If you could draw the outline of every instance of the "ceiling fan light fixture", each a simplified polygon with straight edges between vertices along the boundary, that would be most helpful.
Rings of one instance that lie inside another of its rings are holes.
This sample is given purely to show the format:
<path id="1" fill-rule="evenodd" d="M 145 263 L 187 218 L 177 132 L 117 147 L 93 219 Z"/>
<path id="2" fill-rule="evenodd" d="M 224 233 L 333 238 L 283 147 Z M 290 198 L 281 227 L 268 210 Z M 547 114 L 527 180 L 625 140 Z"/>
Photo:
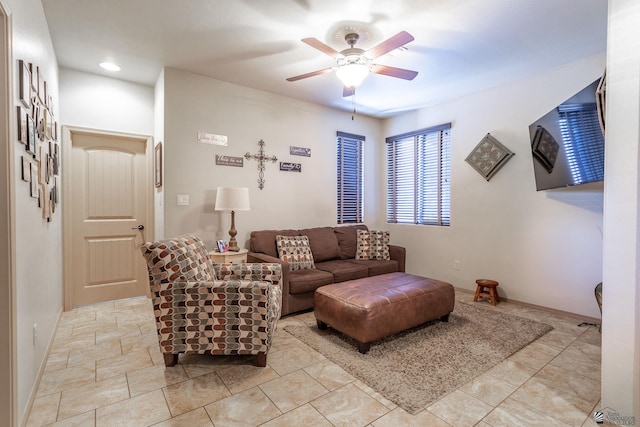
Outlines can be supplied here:
<path id="1" fill-rule="evenodd" d="M 336 72 L 337 77 L 341 80 L 345 87 L 353 88 L 357 87 L 362 83 L 369 73 L 369 66 L 359 63 L 349 63 L 339 67 Z"/>

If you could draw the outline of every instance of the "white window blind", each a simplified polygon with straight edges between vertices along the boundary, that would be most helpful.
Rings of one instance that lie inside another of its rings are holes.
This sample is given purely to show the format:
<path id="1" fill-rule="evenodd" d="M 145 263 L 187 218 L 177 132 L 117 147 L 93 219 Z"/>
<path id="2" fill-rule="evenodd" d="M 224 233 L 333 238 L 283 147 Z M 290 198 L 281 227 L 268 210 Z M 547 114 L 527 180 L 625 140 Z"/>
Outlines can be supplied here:
<path id="1" fill-rule="evenodd" d="M 342 132 L 337 132 L 337 224 L 354 223 L 363 223 L 363 152 L 365 137 L 358 135 L 350 134 Z"/>
<path id="2" fill-rule="evenodd" d="M 392 137 L 386 139 L 387 159 L 387 223 L 395 223 L 449 226 L 450 220 L 450 123 Z"/>

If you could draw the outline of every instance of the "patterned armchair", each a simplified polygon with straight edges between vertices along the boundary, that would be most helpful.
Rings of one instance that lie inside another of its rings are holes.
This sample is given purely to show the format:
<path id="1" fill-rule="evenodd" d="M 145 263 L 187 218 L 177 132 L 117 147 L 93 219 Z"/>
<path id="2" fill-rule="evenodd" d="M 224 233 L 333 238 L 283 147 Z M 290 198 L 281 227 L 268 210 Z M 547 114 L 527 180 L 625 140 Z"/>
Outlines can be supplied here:
<path id="1" fill-rule="evenodd" d="M 179 353 L 188 352 L 219 355 L 256 354 L 258 366 L 266 366 L 267 356 L 281 311 L 281 268 L 279 264 L 212 264 L 202 239 L 192 234 L 186 234 L 173 239 L 142 244 L 141 250 L 147 264 L 159 342 L 166 366 L 172 366 L 177 363 Z"/>

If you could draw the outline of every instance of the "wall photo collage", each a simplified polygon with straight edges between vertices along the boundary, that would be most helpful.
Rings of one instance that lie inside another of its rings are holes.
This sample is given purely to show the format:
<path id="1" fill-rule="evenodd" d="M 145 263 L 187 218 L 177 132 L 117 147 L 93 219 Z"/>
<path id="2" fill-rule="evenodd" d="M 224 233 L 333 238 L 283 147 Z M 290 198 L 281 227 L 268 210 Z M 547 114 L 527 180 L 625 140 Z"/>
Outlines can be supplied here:
<path id="1" fill-rule="evenodd" d="M 42 211 L 43 220 L 51 221 L 59 200 L 58 193 L 58 179 L 60 167 L 61 154 L 58 139 L 58 124 L 53 113 L 53 98 L 47 90 L 47 83 L 37 65 L 19 59 L 19 95 L 20 103 L 17 107 L 18 142 L 24 145 L 25 152 L 22 156 L 21 169 L 21 179 L 29 184 L 29 196 L 38 200 L 38 206 Z"/>

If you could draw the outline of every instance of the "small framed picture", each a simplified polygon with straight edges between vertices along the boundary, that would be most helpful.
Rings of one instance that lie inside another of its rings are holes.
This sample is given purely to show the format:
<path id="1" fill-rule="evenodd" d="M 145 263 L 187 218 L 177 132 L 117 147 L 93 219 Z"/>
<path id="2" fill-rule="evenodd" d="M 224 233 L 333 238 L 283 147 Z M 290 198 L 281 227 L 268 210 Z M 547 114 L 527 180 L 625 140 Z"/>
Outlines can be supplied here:
<path id="1" fill-rule="evenodd" d="M 17 107 L 18 129 L 18 142 L 24 144 L 28 144 L 28 140 L 27 111 L 25 108 L 19 106 Z"/>
<path id="2" fill-rule="evenodd" d="M 31 73 L 28 64 L 22 60 L 19 60 L 19 69 L 20 87 L 19 96 L 21 101 L 27 108 L 31 106 Z"/>
<path id="3" fill-rule="evenodd" d="M 54 143 L 53 152 L 53 174 L 55 175 L 59 175 L 59 170 L 60 152 L 59 145 Z"/>
<path id="4" fill-rule="evenodd" d="M 39 188 L 38 181 L 38 177 L 39 173 L 37 164 L 33 163 L 30 163 L 30 180 L 31 184 L 30 189 L 30 196 L 33 198 L 38 198 Z"/>
<path id="5" fill-rule="evenodd" d="M 21 156 L 22 162 L 22 167 L 21 174 L 22 180 L 26 182 L 30 182 L 31 180 L 31 169 L 30 162 L 27 156 Z"/>
<path id="6" fill-rule="evenodd" d="M 26 147 L 27 152 L 35 156 L 36 152 L 36 133 L 34 119 L 28 116 L 27 119 L 27 137 L 28 141 Z"/>
<path id="7" fill-rule="evenodd" d="M 30 77 L 31 89 L 32 97 L 36 95 L 37 95 L 37 89 L 38 91 L 37 82 L 37 75 L 36 70 L 32 63 L 29 63 L 28 66 L 30 73 Z"/>
<path id="8" fill-rule="evenodd" d="M 162 187 L 162 142 L 160 142 L 155 146 L 154 169 L 154 179 L 155 187 Z"/>
<path id="9" fill-rule="evenodd" d="M 45 96 L 44 79 L 41 72 L 39 67 L 36 67 L 37 75 L 37 79 L 38 97 L 41 103 L 44 103 Z"/>

